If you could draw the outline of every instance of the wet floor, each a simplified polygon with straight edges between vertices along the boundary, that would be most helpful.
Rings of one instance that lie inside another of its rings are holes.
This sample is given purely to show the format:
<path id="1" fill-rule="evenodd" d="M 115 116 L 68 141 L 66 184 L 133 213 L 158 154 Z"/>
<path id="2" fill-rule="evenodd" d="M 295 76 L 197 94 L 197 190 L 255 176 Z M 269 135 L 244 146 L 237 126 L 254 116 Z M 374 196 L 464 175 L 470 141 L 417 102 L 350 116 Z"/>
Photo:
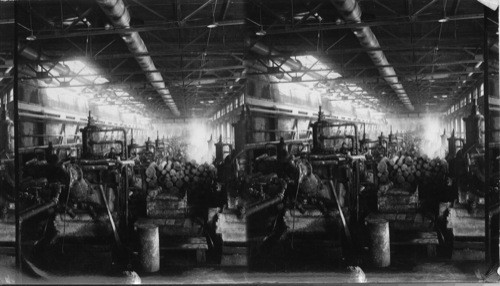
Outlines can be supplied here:
<path id="1" fill-rule="evenodd" d="M 181 268 L 177 267 L 163 268 L 159 273 L 151 274 L 139 273 L 142 284 L 242 284 L 268 283 L 297 284 L 311 283 L 324 284 L 357 282 L 359 277 L 347 270 L 317 271 L 249 271 L 242 268 L 235 268 L 215 266 L 207 267 L 189 267 Z M 458 283 L 475 283 L 480 282 L 474 273 L 476 269 L 486 270 L 485 266 L 477 262 L 466 262 L 434 261 L 417 263 L 411 267 L 399 267 L 395 265 L 385 269 L 363 269 L 366 277 L 366 282 L 373 283 L 409 283 L 413 282 L 424 283 L 441 283 L 445 282 Z M 131 281 L 126 277 L 102 273 L 83 273 L 76 274 L 52 273 L 46 272 L 47 278 L 35 278 L 26 273 L 18 274 L 14 268 L 14 257 L 0 256 L 0 284 L 87 284 L 124 284 Z"/>

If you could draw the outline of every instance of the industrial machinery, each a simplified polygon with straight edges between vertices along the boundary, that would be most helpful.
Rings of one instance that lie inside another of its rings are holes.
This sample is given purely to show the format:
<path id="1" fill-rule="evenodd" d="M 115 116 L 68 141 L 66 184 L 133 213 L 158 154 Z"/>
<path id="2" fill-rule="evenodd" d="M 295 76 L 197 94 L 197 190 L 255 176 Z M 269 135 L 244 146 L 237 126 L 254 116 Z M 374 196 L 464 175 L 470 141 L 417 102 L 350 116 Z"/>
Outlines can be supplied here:
<path id="1" fill-rule="evenodd" d="M 390 133 L 388 137 L 387 148 L 387 155 L 390 157 L 400 151 L 403 150 L 404 146 L 403 138 L 396 133 L 397 134 L 393 134 L 392 130 L 392 126 L 391 129 Z"/>
<path id="2" fill-rule="evenodd" d="M 233 149 L 233 148 L 232 144 L 222 142 L 222 134 L 219 138 L 218 142 L 215 143 L 215 156 L 214 165 L 218 165 L 222 164 L 225 158 L 232 153 Z"/>
<path id="3" fill-rule="evenodd" d="M 52 148 L 25 148 L 19 151 L 29 151 L 36 157 L 23 165 L 19 189 L 20 227 L 22 240 L 29 240 L 38 239 L 46 232 L 38 227 L 50 217 L 50 211 L 54 209 L 58 203 L 61 192 L 68 184 L 67 177 L 60 170 L 58 153 Z M 0 245 L 9 252 L 13 252 L 15 242 L 21 245 L 21 240 L 15 241 L 15 174 L 13 152 L 13 123 L 8 119 L 4 104 L 2 104 L 0 127 L 0 211 Z"/>
<path id="4" fill-rule="evenodd" d="M 122 237 L 127 243 L 129 228 L 129 214 L 128 210 L 129 192 L 129 174 L 134 162 L 127 160 L 126 130 L 120 128 L 104 129 L 93 124 L 90 114 L 87 126 L 81 129 L 82 137 L 82 149 L 81 158 L 66 162 L 61 166 L 61 170 L 68 179 L 67 187 L 62 193 L 57 213 L 53 219 L 54 236 L 50 240 L 50 246 L 71 244 L 78 245 L 82 243 L 101 244 L 109 245 L 108 238 L 115 237 L 115 246 L 122 248 Z M 122 256 L 120 262 L 127 263 Z"/>
<path id="5" fill-rule="evenodd" d="M 449 139 L 449 152 L 448 157 L 451 165 L 452 175 L 457 181 L 458 200 L 460 204 L 466 204 L 471 203 L 483 205 L 484 201 L 483 187 L 486 182 L 486 178 L 484 178 L 484 126 L 484 117 L 479 113 L 477 103 L 475 98 L 469 117 L 464 118 L 466 130 L 465 129 L 466 136 L 465 140 L 454 137 L 454 131 Z M 462 144 L 462 148 L 457 150 L 457 142 Z M 453 157 L 454 152 L 455 156 Z"/>
<path id="6" fill-rule="evenodd" d="M 465 139 L 455 138 L 454 130 L 448 140 L 448 148 L 447 161 L 449 162 L 456 200 L 448 209 L 447 228 L 451 230 L 453 238 L 453 246 L 452 259 L 484 259 L 484 250 L 480 247 L 475 247 L 470 251 L 470 245 L 482 245 L 485 235 L 485 226 L 484 222 L 485 210 L 485 185 L 492 189 L 492 194 L 498 196 L 498 181 L 500 177 L 499 162 L 499 147 L 497 139 L 493 138 L 493 144 L 490 145 L 492 158 L 491 175 L 488 179 L 484 176 L 486 163 L 484 153 L 485 148 L 484 117 L 478 110 L 477 99 L 474 99 L 470 114 L 465 119 Z"/>
<path id="7" fill-rule="evenodd" d="M 9 119 L 7 114 L 6 105 L 2 102 L 1 106 L 0 115 L 0 134 L 3 136 L 0 136 L 0 159 L 5 159 L 13 157 L 14 151 L 14 126 L 13 121 Z"/>
<path id="8" fill-rule="evenodd" d="M 328 232 L 331 240 L 336 239 L 344 245 L 352 247 L 351 228 L 358 219 L 360 182 L 359 181 L 359 162 L 365 157 L 359 155 L 358 125 L 351 123 L 334 123 L 324 120 L 323 115 L 320 108 L 317 121 L 312 124 L 313 145 L 310 153 L 303 156 L 309 165 L 301 182 L 301 186 L 294 197 L 296 209 L 290 209 L 285 216 L 285 220 L 292 222 L 291 229 L 296 221 L 313 219 L 314 215 L 303 215 L 308 213 L 299 209 L 318 209 L 322 215 L 316 215 L 316 219 L 324 221 L 323 229 L 318 229 L 313 232 Z M 299 204 L 301 196 L 305 204 Z M 310 198 L 304 200 L 305 196 Z"/>

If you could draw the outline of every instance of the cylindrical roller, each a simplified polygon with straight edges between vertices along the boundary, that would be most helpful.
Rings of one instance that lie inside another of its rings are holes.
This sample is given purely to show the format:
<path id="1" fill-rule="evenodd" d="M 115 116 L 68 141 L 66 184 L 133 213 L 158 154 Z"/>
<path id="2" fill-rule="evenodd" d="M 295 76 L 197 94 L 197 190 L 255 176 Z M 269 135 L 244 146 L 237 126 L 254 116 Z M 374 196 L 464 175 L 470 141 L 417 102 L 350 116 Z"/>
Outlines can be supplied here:
<path id="1" fill-rule="evenodd" d="M 368 223 L 370 253 L 370 257 L 374 266 L 377 267 L 388 267 L 390 264 L 390 245 L 389 224 L 387 220 L 379 219 L 369 220 Z"/>
<path id="2" fill-rule="evenodd" d="M 139 261 L 143 271 L 148 272 L 157 272 L 160 268 L 160 254 L 159 237 L 159 233 L 158 226 L 151 224 L 138 225 L 138 232 L 140 243 L 139 257 Z"/>

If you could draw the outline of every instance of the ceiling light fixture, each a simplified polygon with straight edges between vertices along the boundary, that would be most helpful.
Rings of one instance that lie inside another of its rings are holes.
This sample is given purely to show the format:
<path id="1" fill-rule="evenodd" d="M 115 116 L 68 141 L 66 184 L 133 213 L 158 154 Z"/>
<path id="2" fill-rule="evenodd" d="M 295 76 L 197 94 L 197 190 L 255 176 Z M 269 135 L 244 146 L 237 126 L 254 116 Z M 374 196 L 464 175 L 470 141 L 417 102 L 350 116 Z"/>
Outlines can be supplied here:
<path id="1" fill-rule="evenodd" d="M 266 35 L 266 31 L 262 29 L 264 28 L 261 26 L 260 30 L 255 33 L 257 36 L 264 36 Z"/>
<path id="2" fill-rule="evenodd" d="M 216 28 L 218 27 L 218 23 L 214 22 L 212 23 L 208 25 L 207 24 L 207 28 L 211 29 Z"/>
<path id="3" fill-rule="evenodd" d="M 32 33 L 34 32 L 31 32 L 31 35 L 27 36 L 26 39 L 26 40 L 30 41 L 34 41 L 36 40 L 36 36 Z"/>
<path id="4" fill-rule="evenodd" d="M 208 25 L 207 24 L 207 28 L 212 29 L 218 27 L 218 23 L 215 20 L 215 11 L 217 3 L 217 2 L 216 0 L 213 6 L 212 13 L 212 23 Z"/>
<path id="5" fill-rule="evenodd" d="M 36 39 L 36 37 L 33 32 L 32 15 L 31 1 L 28 1 L 29 6 L 30 20 L 30 30 L 31 34 L 25 38 L 27 39 L 25 40 L 31 41 L 35 41 Z"/>
<path id="6" fill-rule="evenodd" d="M 262 9 L 261 7 L 259 11 L 260 15 L 260 30 L 255 33 L 258 36 L 264 36 L 266 35 L 266 31 L 264 31 L 262 23 Z"/>

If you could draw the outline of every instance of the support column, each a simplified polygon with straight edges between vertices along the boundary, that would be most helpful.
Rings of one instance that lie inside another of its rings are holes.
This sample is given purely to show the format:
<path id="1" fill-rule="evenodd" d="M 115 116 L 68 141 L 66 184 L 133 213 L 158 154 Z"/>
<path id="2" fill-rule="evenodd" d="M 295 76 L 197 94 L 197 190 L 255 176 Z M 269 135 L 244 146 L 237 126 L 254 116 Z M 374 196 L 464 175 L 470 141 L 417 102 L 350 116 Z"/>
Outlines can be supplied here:
<path id="1" fill-rule="evenodd" d="M 18 35 L 17 31 L 18 21 L 18 1 L 14 1 L 14 38 L 13 51 L 14 55 L 13 66 L 14 81 L 13 86 L 13 111 L 14 133 L 14 148 L 15 186 L 15 242 L 16 268 L 21 272 L 21 244 L 20 221 L 20 174 L 19 139 L 19 123 L 18 100 L 19 102 L 18 85 L 19 81 L 18 76 L 18 53 L 17 49 L 18 41 Z"/>
<path id="2" fill-rule="evenodd" d="M 484 78 L 484 106 L 485 128 L 485 182 L 484 186 L 485 200 L 485 242 L 486 260 L 491 265 L 498 263 L 499 259 L 499 214 L 495 213 L 490 216 L 490 208 L 498 204 L 499 200 L 498 194 L 495 195 L 490 185 L 491 177 L 491 162 L 490 145 L 492 132 L 491 125 L 491 119 L 489 101 L 490 94 L 489 83 L 489 56 L 488 33 L 489 20 L 488 19 L 489 10 L 485 5 L 484 10 L 484 19 L 483 52 L 484 64 L 483 62 Z"/>

